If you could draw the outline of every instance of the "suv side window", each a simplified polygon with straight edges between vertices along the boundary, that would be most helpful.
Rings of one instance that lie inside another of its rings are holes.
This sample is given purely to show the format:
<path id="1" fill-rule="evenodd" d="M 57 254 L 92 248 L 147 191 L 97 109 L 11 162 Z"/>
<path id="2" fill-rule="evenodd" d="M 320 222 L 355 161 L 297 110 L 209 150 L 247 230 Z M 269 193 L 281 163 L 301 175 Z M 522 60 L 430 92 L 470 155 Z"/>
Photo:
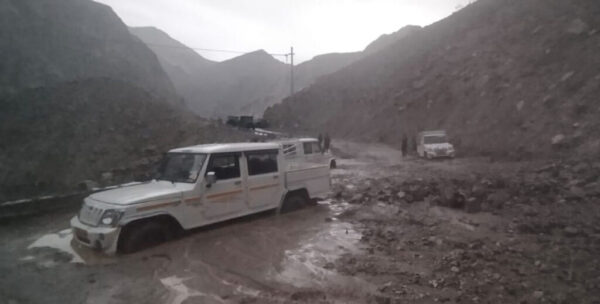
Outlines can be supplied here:
<path id="1" fill-rule="evenodd" d="M 274 173 L 278 172 L 278 165 L 277 160 L 278 150 L 266 150 L 264 151 L 254 151 L 245 153 L 247 158 L 248 170 L 248 175 L 250 176 L 270 173 Z"/>
<path id="2" fill-rule="evenodd" d="M 304 154 L 311 154 L 313 153 L 312 148 L 312 143 L 308 142 L 304 142 L 306 143 L 303 143 Z"/>
<path id="3" fill-rule="evenodd" d="M 214 154 L 212 155 L 206 171 L 207 173 L 213 171 L 218 181 L 219 180 L 223 180 L 235 178 L 240 178 L 239 153 L 224 153 L 222 154 Z"/>

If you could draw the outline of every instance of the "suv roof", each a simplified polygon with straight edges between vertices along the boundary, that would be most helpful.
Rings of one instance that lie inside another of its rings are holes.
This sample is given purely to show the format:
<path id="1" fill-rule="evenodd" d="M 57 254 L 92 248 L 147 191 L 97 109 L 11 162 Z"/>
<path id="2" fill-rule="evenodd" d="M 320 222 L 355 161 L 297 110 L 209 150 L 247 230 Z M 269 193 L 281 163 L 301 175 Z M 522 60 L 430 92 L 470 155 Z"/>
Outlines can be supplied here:
<path id="1" fill-rule="evenodd" d="M 221 144 L 208 144 L 185 147 L 173 149 L 168 152 L 173 153 L 211 153 L 234 152 L 251 151 L 260 150 L 279 149 L 281 145 L 274 143 L 223 143 Z"/>
<path id="2" fill-rule="evenodd" d="M 300 142 L 302 143 L 307 142 L 317 142 L 319 141 L 315 138 L 310 138 L 306 137 L 308 138 L 292 138 L 278 139 L 271 142 L 285 143 Z"/>
<path id="3" fill-rule="evenodd" d="M 431 131 L 423 131 L 419 133 L 421 136 L 434 135 L 446 135 L 446 131 L 442 130 L 435 130 Z"/>

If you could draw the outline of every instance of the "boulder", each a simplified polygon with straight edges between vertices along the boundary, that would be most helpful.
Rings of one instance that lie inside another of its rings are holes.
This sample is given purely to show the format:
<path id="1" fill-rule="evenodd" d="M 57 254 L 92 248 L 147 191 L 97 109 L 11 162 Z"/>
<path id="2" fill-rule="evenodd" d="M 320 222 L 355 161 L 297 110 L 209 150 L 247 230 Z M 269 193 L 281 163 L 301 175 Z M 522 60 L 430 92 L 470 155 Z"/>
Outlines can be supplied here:
<path id="1" fill-rule="evenodd" d="M 151 153 L 156 153 L 157 151 L 157 146 L 155 145 L 150 145 L 145 148 L 144 147 L 144 152 L 146 153 L 153 154 Z"/>
<path id="2" fill-rule="evenodd" d="M 487 188 L 484 184 L 480 183 L 477 183 L 476 185 L 475 183 L 471 189 L 471 196 L 481 199 L 484 198 L 487 194 L 486 188 Z"/>
<path id="3" fill-rule="evenodd" d="M 403 199 L 406 195 L 406 193 L 402 191 L 401 191 L 397 193 L 397 197 L 400 199 Z"/>
<path id="4" fill-rule="evenodd" d="M 361 204 L 363 201 L 363 195 L 361 194 L 356 194 L 352 196 L 352 197 L 349 201 L 350 204 Z"/>
<path id="5" fill-rule="evenodd" d="M 534 299 L 540 299 L 544 296 L 544 292 L 542 291 L 536 290 L 538 291 L 534 291 L 532 295 Z"/>
<path id="6" fill-rule="evenodd" d="M 501 209 L 504 205 L 506 202 L 510 200 L 511 196 L 506 190 L 499 190 L 495 192 L 490 194 L 487 199 L 495 209 Z"/>
<path id="7" fill-rule="evenodd" d="M 111 182 L 113 179 L 113 174 L 110 172 L 105 172 L 101 174 L 101 178 L 103 182 Z"/>
<path id="8" fill-rule="evenodd" d="M 565 235 L 570 236 L 576 236 L 579 232 L 580 231 L 576 228 L 571 226 L 568 226 L 564 228 Z"/>
<path id="9" fill-rule="evenodd" d="M 82 191 L 92 191 L 98 188 L 99 188 L 99 184 L 97 182 L 90 180 L 84 180 L 78 184 L 78 188 Z"/>
<path id="10" fill-rule="evenodd" d="M 567 27 L 566 30 L 567 33 L 575 35 L 579 35 L 587 31 L 589 27 L 588 26 L 584 21 L 578 18 L 572 20 Z"/>
<path id="11" fill-rule="evenodd" d="M 564 82 L 571 78 L 575 73 L 574 71 L 572 71 L 565 73 L 561 78 L 561 82 Z"/>
<path id="12" fill-rule="evenodd" d="M 470 197 L 466 200 L 465 205 L 465 211 L 469 213 L 476 213 L 481 211 L 482 209 L 480 200 L 474 197 Z"/>
<path id="13" fill-rule="evenodd" d="M 551 140 L 552 145 L 555 146 L 559 146 L 563 144 L 565 140 L 565 136 L 562 134 L 558 134 L 554 136 L 553 136 Z"/>

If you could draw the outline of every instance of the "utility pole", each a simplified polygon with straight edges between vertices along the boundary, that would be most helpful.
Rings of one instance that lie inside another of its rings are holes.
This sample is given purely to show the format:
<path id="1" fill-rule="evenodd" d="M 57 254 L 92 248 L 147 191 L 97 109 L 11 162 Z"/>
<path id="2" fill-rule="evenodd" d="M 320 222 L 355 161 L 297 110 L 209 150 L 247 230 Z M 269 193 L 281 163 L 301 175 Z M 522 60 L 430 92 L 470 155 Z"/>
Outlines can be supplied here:
<path id="1" fill-rule="evenodd" d="M 294 93 L 294 56 L 294 52 L 293 47 L 291 47 L 291 51 L 289 55 L 290 55 L 291 59 L 291 67 L 290 65 L 291 70 L 290 77 L 291 75 L 290 81 L 290 85 L 291 91 L 290 95 L 291 97 Z"/>

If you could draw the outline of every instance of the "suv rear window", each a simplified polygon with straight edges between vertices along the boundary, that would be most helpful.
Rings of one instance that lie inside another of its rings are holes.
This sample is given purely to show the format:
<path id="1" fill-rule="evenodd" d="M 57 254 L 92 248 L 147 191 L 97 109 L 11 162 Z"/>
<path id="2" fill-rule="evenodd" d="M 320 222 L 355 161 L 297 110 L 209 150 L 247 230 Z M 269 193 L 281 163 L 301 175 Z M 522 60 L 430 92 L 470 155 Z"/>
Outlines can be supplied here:
<path id="1" fill-rule="evenodd" d="M 303 144 L 304 154 L 311 154 L 313 153 L 312 144 L 311 142 L 306 142 L 304 143 Z"/>
<path id="2" fill-rule="evenodd" d="M 246 153 L 248 168 L 248 174 L 249 176 L 278 172 L 278 165 L 277 160 L 278 150 L 266 150 L 264 151 L 254 151 Z"/>
<path id="3" fill-rule="evenodd" d="M 296 149 L 296 145 L 292 144 L 284 144 L 283 147 L 283 152 L 285 156 L 294 156 L 297 154 Z"/>

